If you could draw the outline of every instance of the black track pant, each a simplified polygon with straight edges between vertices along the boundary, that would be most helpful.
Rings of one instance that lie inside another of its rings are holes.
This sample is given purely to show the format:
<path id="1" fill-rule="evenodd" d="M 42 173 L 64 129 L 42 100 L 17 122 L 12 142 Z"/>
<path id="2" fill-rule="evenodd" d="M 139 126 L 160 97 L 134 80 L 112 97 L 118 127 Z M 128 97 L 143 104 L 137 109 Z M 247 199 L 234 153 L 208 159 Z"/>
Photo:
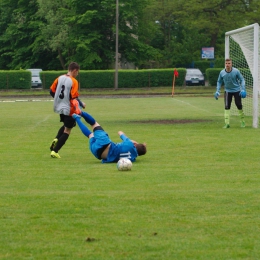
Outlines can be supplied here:
<path id="1" fill-rule="evenodd" d="M 231 93 L 232 92 L 226 92 L 225 90 L 224 96 L 225 110 L 229 110 L 231 108 L 232 98 L 234 96 L 236 107 L 237 105 L 238 110 L 241 110 L 242 108 L 242 102 L 240 94 L 240 90 L 239 92 L 235 92 Z"/>

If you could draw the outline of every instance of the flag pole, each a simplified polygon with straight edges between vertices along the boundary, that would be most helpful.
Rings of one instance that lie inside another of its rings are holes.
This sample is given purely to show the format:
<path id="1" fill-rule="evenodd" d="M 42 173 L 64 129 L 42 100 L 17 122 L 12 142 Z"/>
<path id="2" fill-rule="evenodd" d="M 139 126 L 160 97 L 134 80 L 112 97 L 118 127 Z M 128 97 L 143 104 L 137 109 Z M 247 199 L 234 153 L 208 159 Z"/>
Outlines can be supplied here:
<path id="1" fill-rule="evenodd" d="M 175 79 L 175 78 L 179 76 L 179 74 L 177 70 L 176 69 L 175 67 L 173 74 L 172 89 L 172 98 L 174 94 Z"/>
<path id="2" fill-rule="evenodd" d="M 119 42 L 118 44 L 119 24 L 119 0 L 116 0 L 116 49 L 115 66 L 115 75 L 114 88 L 117 89 L 118 89 L 118 48 Z"/>
<path id="3" fill-rule="evenodd" d="M 173 73 L 173 77 L 172 88 L 172 98 L 174 94 L 174 92 L 175 78 L 175 73 Z"/>

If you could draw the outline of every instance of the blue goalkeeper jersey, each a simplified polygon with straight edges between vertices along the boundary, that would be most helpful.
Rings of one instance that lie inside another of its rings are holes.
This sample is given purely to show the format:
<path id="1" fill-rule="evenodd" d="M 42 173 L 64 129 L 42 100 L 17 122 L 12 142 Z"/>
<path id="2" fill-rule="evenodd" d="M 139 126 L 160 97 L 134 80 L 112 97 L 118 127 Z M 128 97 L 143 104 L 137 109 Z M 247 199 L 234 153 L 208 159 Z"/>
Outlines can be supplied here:
<path id="1" fill-rule="evenodd" d="M 124 141 L 120 143 L 117 143 L 111 142 L 107 157 L 106 159 L 102 159 L 102 163 L 116 162 L 121 158 L 126 158 L 130 159 L 133 163 L 135 161 L 137 156 L 138 156 L 137 150 L 133 143 L 127 136 L 123 135 L 120 136 L 120 138 Z"/>
<path id="2" fill-rule="evenodd" d="M 221 88 L 222 85 L 224 85 L 224 90 L 227 92 L 232 92 L 230 93 L 238 92 L 242 90 L 245 90 L 245 81 L 242 75 L 238 69 L 232 67 L 232 71 L 228 72 L 224 69 L 220 72 L 217 82 L 217 91 L 219 92 Z"/>

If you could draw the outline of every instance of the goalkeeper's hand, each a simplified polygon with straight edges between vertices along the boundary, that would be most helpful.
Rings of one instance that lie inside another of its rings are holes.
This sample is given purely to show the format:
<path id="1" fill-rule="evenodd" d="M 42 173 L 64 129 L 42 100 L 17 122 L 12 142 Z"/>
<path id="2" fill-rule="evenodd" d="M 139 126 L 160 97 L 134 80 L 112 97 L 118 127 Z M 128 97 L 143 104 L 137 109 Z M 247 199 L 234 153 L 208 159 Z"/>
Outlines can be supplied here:
<path id="1" fill-rule="evenodd" d="M 247 94 L 245 90 L 242 90 L 240 93 L 241 98 L 246 98 L 246 96 Z"/>
<path id="2" fill-rule="evenodd" d="M 220 94 L 217 90 L 216 93 L 214 95 L 215 99 L 218 100 L 218 98 L 220 95 Z"/>

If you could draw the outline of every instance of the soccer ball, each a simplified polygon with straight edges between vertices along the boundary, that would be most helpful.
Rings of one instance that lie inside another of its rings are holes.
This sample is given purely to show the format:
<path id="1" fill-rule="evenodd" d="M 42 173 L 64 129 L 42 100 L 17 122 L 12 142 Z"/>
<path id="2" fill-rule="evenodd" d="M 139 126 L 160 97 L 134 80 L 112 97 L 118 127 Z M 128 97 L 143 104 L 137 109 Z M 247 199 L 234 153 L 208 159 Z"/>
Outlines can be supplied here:
<path id="1" fill-rule="evenodd" d="M 125 158 L 121 158 L 117 163 L 117 169 L 120 171 L 126 171 L 131 170 L 132 166 L 132 163 L 129 159 Z"/>

